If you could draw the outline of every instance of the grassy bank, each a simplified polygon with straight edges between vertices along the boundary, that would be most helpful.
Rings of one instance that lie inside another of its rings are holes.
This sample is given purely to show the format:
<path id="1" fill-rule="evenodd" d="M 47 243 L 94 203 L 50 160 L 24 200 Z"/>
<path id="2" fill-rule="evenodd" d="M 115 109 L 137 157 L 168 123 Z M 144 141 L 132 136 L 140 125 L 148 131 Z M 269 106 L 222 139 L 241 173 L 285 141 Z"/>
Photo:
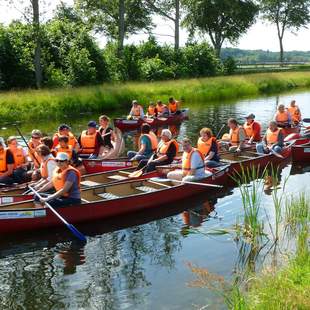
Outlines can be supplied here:
<path id="1" fill-rule="evenodd" d="M 0 93 L 0 120 L 13 121 L 17 120 L 56 119 L 64 114 L 72 117 L 84 112 L 93 112 L 104 113 L 121 108 L 129 107 L 131 100 L 135 98 L 145 104 L 151 100 L 155 100 L 160 99 L 165 101 L 171 96 L 184 99 L 187 102 L 205 102 L 218 101 L 248 96 L 252 96 L 284 91 L 299 87 L 310 87 L 310 72 L 288 72 L 284 73 L 279 73 L 257 74 L 233 76 L 186 80 L 168 81 L 149 83 L 140 83 L 106 84 L 98 86 L 67 89 L 13 91 Z"/>

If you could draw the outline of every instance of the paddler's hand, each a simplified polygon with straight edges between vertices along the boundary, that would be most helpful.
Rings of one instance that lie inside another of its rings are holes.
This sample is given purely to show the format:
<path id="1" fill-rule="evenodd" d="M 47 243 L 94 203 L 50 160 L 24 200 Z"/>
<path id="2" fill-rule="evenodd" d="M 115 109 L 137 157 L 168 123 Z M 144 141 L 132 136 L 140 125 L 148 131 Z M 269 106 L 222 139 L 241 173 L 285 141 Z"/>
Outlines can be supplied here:
<path id="1" fill-rule="evenodd" d="M 241 149 L 238 147 L 236 150 L 237 153 L 241 153 Z"/>

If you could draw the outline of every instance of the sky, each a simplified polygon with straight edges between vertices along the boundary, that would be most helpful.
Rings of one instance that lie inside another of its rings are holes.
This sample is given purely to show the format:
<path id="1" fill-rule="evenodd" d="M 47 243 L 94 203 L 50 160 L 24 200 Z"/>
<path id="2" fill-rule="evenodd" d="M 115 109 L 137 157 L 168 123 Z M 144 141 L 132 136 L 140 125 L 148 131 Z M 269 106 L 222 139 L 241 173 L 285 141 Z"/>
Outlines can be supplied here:
<path id="1" fill-rule="evenodd" d="M 272 51 L 279 51 L 279 42 L 278 40 L 275 26 L 259 21 L 249 29 L 247 33 L 240 38 L 238 43 L 234 46 L 225 42 L 223 47 L 235 47 L 243 49 L 260 49 Z M 286 32 L 284 39 L 284 47 L 285 51 L 297 50 L 306 51 L 310 51 L 310 29 L 301 29 L 296 35 L 289 32 Z M 157 25 L 153 32 L 159 43 L 164 43 L 173 44 L 173 37 L 174 32 L 172 23 L 158 16 L 154 18 L 154 23 Z M 0 23 L 6 24 L 10 23 L 13 19 L 20 18 L 22 9 L 21 5 L 17 8 L 7 7 L 8 0 L 0 0 Z M 140 41 L 147 40 L 148 35 L 140 33 L 132 36 L 127 41 L 127 43 L 139 43 Z M 48 18 L 52 16 L 52 11 L 61 0 L 54 0 L 50 2 L 49 7 L 45 9 L 45 18 Z M 183 45 L 186 43 L 188 35 L 185 29 L 181 29 L 180 34 L 180 44 Z M 106 42 L 106 37 L 97 35 L 96 38 L 100 46 L 103 47 Z M 74 0 L 64 0 L 67 4 L 72 4 Z M 30 2 L 26 0 L 21 2 L 26 3 Z"/>

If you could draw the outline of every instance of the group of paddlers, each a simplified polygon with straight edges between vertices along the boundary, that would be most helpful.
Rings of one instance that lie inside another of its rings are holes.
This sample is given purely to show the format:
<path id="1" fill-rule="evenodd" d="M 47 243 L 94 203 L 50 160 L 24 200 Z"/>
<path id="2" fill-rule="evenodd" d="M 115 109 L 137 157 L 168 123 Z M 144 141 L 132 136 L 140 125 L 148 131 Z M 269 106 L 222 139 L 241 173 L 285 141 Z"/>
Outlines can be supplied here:
<path id="1" fill-rule="evenodd" d="M 82 164 L 81 158 L 85 157 L 90 158 L 104 157 L 113 147 L 115 135 L 111 127 L 107 116 L 103 115 L 99 118 L 99 129 L 95 121 L 90 121 L 87 128 L 76 138 L 67 124 L 60 125 L 53 137 L 43 137 L 41 131 L 36 129 L 32 131 L 31 139 L 27 142 L 28 152 L 20 146 L 16 137 L 12 136 L 7 139 L 7 147 L 2 139 L 0 146 L 0 182 L 2 186 L 32 181 L 34 189 L 40 192 L 49 192 L 44 198 L 35 198 L 36 203 L 40 204 L 47 201 L 53 206 L 74 204 L 81 202 L 80 189 L 81 170 Z M 182 144 L 183 152 L 181 169 L 177 169 L 168 173 L 168 178 L 179 180 L 192 181 L 201 179 L 206 176 L 205 167 L 216 167 L 220 165 L 219 149 L 225 149 L 230 151 L 239 152 L 246 148 L 253 143 L 256 143 L 256 149 L 258 153 L 281 152 L 284 142 L 281 127 L 289 126 L 300 121 L 301 117 L 300 111 L 293 100 L 286 110 L 283 105 L 279 105 L 274 121 L 271 121 L 264 137 L 261 140 L 261 125 L 256 121 L 254 113 L 247 115 L 245 123 L 241 127 L 236 120 L 232 118 L 228 120 L 229 134 L 224 135 L 218 142 L 209 128 L 202 128 L 195 149 L 188 138 L 183 139 Z M 159 142 L 149 124 L 143 123 L 139 140 L 139 151 L 128 151 L 128 159 L 139 161 L 137 171 L 148 172 L 155 170 L 156 166 L 171 164 L 178 154 L 179 144 L 173 137 L 170 129 L 162 129 Z M 177 113 L 180 108 L 179 102 L 170 97 L 167 113 Z M 152 116 L 164 116 L 165 110 L 160 109 L 162 102 L 157 102 L 155 115 L 151 104 L 148 110 Z M 138 117 L 138 107 L 142 117 L 141 106 L 134 100 L 130 114 L 133 117 Z"/>

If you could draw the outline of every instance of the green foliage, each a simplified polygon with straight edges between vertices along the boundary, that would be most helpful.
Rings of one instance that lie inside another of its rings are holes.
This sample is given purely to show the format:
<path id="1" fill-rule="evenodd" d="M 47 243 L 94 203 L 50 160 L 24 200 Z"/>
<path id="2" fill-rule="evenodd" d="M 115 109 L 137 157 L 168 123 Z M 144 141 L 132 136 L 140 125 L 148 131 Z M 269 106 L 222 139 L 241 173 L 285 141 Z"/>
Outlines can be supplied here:
<path id="1" fill-rule="evenodd" d="M 234 73 L 235 73 L 235 72 L 237 68 L 237 64 L 234 58 L 230 57 L 226 58 L 223 62 L 223 67 L 225 76 L 226 75 L 230 75 Z"/>

